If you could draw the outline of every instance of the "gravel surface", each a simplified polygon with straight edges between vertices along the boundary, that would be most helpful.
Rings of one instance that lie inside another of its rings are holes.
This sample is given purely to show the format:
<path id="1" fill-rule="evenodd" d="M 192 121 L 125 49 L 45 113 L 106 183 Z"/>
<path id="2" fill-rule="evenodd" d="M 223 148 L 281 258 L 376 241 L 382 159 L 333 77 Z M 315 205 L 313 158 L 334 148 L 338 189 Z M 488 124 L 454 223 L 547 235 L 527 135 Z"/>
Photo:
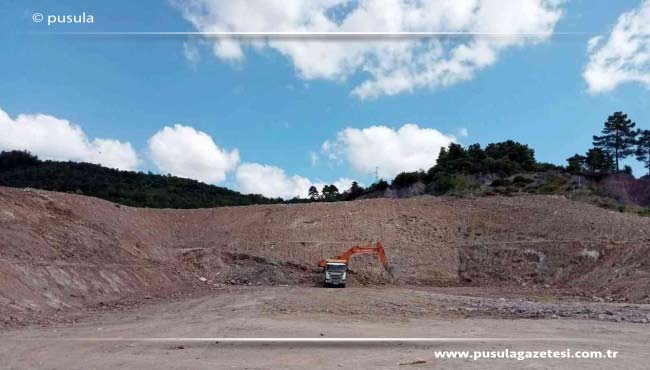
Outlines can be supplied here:
<path id="1" fill-rule="evenodd" d="M 490 318 L 488 312 L 466 311 L 461 308 L 474 307 L 477 303 L 519 309 L 522 304 L 507 292 L 482 292 L 470 288 L 462 289 L 463 295 L 450 294 L 449 289 L 369 288 L 330 289 L 297 287 L 230 287 L 199 297 L 145 303 L 136 308 L 95 312 L 73 324 L 61 324 L 44 328 L 32 326 L 0 333 L 0 356 L 3 360 L 3 369 L 59 369 L 63 370 L 112 369 L 276 369 L 385 369 L 406 368 L 461 369 L 646 369 L 650 356 L 647 350 L 650 334 L 647 325 L 559 316 L 554 319 L 518 319 Z M 617 359 L 551 360 L 442 360 L 434 358 L 434 351 L 531 351 L 565 350 L 575 351 L 618 351 Z M 213 340 L 189 341 L 181 338 L 236 337 L 301 337 L 320 338 L 399 337 L 437 338 L 436 342 L 346 343 L 321 342 L 309 343 L 232 343 Z M 581 303 L 578 307 L 602 308 L 648 314 L 648 307 L 639 305 L 624 306 L 608 303 Z M 544 310 L 548 307 L 567 307 L 568 303 L 539 296 L 526 303 L 526 309 Z M 163 338 L 167 340 L 149 341 L 145 338 Z M 507 317 L 521 317 L 515 313 Z"/>

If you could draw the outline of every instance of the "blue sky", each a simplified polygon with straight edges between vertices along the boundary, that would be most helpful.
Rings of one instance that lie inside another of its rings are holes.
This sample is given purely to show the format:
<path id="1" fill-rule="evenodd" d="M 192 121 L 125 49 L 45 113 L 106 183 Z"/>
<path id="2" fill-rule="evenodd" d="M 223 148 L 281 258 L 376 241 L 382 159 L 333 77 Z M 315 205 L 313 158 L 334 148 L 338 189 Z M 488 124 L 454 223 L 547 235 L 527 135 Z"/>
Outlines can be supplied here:
<path id="1" fill-rule="evenodd" d="M 602 49 L 621 14 L 640 9 L 642 1 L 571 1 L 557 6 L 562 15 L 551 27 L 555 34 L 538 42 L 504 47 L 488 66 L 475 69 L 468 78 L 445 85 L 435 82 L 393 94 L 385 93 L 363 99 L 352 92 L 370 77 L 360 67 L 334 77 L 319 71 L 310 78 L 308 70 L 274 47 L 244 47 L 242 59 L 228 58 L 213 52 L 214 40 L 187 36 L 77 35 L 53 35 L 52 32 L 109 31 L 201 31 L 183 12 L 183 4 L 152 0 L 100 2 L 76 1 L 11 1 L 0 6 L 0 15 L 7 21 L 0 23 L 0 44 L 3 50 L 0 60 L 0 107 L 14 123 L 19 114 L 44 114 L 78 125 L 88 139 L 104 138 L 130 144 L 138 157 L 137 169 L 168 173 L 151 158 L 150 138 L 167 126 L 170 139 L 175 123 L 191 129 L 189 146 L 193 133 L 205 132 L 227 157 L 236 150 L 240 160 L 225 167 L 223 180 L 218 176 L 205 181 L 244 190 L 236 178 L 237 168 L 245 163 L 277 167 L 290 177 L 294 175 L 320 183 L 347 177 L 369 185 L 374 176 L 347 158 L 355 141 L 339 135 L 346 127 L 360 130 L 382 125 L 395 130 L 410 122 L 422 129 L 433 129 L 464 144 L 493 142 L 511 138 L 534 147 L 538 160 L 561 164 L 574 153 L 586 151 L 608 115 L 621 109 L 641 127 L 650 129 L 650 84 L 634 81 L 617 83 L 616 87 L 593 93 L 583 73 L 591 58 L 586 46 L 591 37 L 602 35 Z M 46 24 L 32 22 L 32 14 L 79 14 L 84 11 L 94 16 L 93 24 Z M 325 141 L 337 145 L 337 151 L 321 149 Z M 220 158 L 210 159 L 199 170 L 208 170 Z M 629 160 L 638 175 L 642 170 L 637 161 Z M 564 35 L 560 32 L 588 32 L 580 35 Z M 196 59 L 188 58 L 187 49 L 193 51 Z M 442 48 L 454 48 L 455 39 Z M 269 189 L 262 189 L 275 195 L 284 193 Z M 313 164 L 311 152 L 319 157 Z"/>

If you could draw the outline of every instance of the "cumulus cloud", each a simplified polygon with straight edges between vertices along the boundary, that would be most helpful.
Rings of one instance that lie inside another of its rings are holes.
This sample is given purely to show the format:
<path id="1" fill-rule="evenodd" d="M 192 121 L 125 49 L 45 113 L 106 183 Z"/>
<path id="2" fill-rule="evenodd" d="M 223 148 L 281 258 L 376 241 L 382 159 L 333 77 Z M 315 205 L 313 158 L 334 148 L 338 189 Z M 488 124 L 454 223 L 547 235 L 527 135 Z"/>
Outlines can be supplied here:
<path id="1" fill-rule="evenodd" d="M 236 169 L 235 177 L 239 190 L 244 193 L 257 194 L 261 194 L 268 197 L 277 197 L 288 199 L 295 197 L 307 198 L 309 187 L 313 185 L 320 190 L 327 183 L 320 181 L 312 181 L 305 177 L 297 175 L 290 176 L 281 168 L 274 166 L 255 163 L 244 163 Z M 346 178 L 341 178 L 332 183 L 342 192 L 349 189 L 353 180 Z"/>
<path id="2" fill-rule="evenodd" d="M 650 0 L 644 0 L 638 8 L 622 14 L 606 40 L 600 35 L 589 40 L 587 47 L 589 55 L 589 60 L 582 75 L 588 84 L 588 91 L 593 94 L 611 91 L 621 84 L 631 82 L 638 82 L 650 89 Z"/>
<path id="3" fill-rule="evenodd" d="M 341 80 L 360 72 L 367 78 L 354 88 L 353 94 L 362 99 L 413 91 L 418 88 L 432 88 L 443 87 L 471 79 L 476 72 L 494 64 L 502 50 L 515 46 L 537 43 L 549 38 L 562 14 L 560 0 L 425 0 L 421 1 L 401 0 L 360 0 L 352 2 L 345 0 L 259 0 L 237 1 L 207 0 L 181 1 L 173 1 L 188 21 L 200 32 L 259 32 L 268 31 L 291 32 L 390 32 L 404 31 L 435 32 L 470 32 L 474 34 L 447 39 L 437 38 L 386 40 L 366 40 L 360 39 L 338 40 L 309 39 L 295 40 L 276 38 L 263 40 L 211 39 L 214 54 L 223 60 L 243 61 L 246 47 L 258 50 L 273 49 L 291 61 L 302 78 Z M 500 35 L 490 37 L 487 33 L 496 33 Z"/>
<path id="4" fill-rule="evenodd" d="M 153 135 L 148 142 L 149 151 L 151 159 L 161 172 L 170 173 L 177 176 L 194 179 L 208 183 L 218 183 L 224 180 L 227 172 L 233 170 L 239 162 L 239 154 L 237 148 L 229 152 L 218 147 L 210 136 L 204 132 L 198 131 L 191 127 L 177 124 L 171 127 L 165 127 Z"/>
<path id="5" fill-rule="evenodd" d="M 67 120 L 44 114 L 20 114 L 14 120 L 4 111 L 0 108 L 0 150 L 26 150 L 36 155 L 41 159 L 89 162 L 124 170 L 135 170 L 140 160 L 130 143 L 111 139 L 105 139 L 97 138 L 90 140 L 81 128 Z"/>
<path id="6" fill-rule="evenodd" d="M 453 136 L 444 134 L 434 129 L 428 128 L 422 128 L 415 124 L 405 124 L 397 130 L 384 126 L 373 126 L 363 129 L 347 128 L 339 132 L 335 140 L 324 142 L 321 147 L 322 152 L 331 160 L 349 163 L 352 168 L 360 173 L 372 173 L 379 166 L 380 176 L 390 178 L 403 171 L 416 171 L 420 169 L 426 170 L 434 165 L 441 147 L 446 147 L 457 139 Z"/>

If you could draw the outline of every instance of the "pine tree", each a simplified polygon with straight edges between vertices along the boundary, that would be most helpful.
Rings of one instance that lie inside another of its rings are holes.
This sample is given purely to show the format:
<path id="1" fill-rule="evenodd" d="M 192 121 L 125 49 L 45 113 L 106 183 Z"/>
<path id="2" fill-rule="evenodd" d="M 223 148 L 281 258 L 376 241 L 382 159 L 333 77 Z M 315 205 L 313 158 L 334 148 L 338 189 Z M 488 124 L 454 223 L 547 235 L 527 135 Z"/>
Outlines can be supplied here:
<path id="1" fill-rule="evenodd" d="M 628 116 L 621 112 L 616 112 L 609 116 L 602 131 L 603 136 L 593 136 L 593 145 L 597 148 L 601 149 L 609 154 L 615 162 L 615 169 L 618 174 L 619 171 L 619 161 L 635 153 L 634 146 L 636 142 L 636 138 L 637 132 L 634 128 L 636 124 L 626 117 Z"/>
<path id="2" fill-rule="evenodd" d="M 645 168 L 648 168 L 648 175 L 650 175 L 650 130 L 639 130 L 639 137 L 637 141 L 636 156 L 637 160 L 641 161 L 644 165 Z"/>
<path id="3" fill-rule="evenodd" d="M 349 190 L 350 197 L 353 199 L 363 194 L 363 188 L 360 186 L 359 185 L 357 181 L 353 181 Z"/>
<path id="4" fill-rule="evenodd" d="M 308 192 L 308 196 L 313 202 L 313 200 L 317 200 L 319 197 L 319 193 L 316 187 L 312 185 L 309 189 Z"/>
<path id="5" fill-rule="evenodd" d="M 330 195 L 330 185 L 324 185 L 321 191 L 322 197 L 325 198 L 329 193 Z"/>
<path id="6" fill-rule="evenodd" d="M 593 148 L 588 150 L 586 154 L 586 158 L 585 163 L 590 172 L 595 173 L 603 173 L 610 172 L 614 165 L 612 158 L 607 152 L 599 148 Z"/>
<path id="7" fill-rule="evenodd" d="M 582 173 L 584 170 L 586 165 L 587 157 L 577 154 L 575 154 L 575 155 L 569 158 L 567 158 L 568 166 L 567 165 L 567 170 L 572 173 Z"/>
<path id="8" fill-rule="evenodd" d="M 322 199 L 329 201 L 335 201 L 339 194 L 339 190 L 338 189 L 335 185 L 331 184 L 332 185 L 325 185 L 321 191 L 322 197 Z"/>

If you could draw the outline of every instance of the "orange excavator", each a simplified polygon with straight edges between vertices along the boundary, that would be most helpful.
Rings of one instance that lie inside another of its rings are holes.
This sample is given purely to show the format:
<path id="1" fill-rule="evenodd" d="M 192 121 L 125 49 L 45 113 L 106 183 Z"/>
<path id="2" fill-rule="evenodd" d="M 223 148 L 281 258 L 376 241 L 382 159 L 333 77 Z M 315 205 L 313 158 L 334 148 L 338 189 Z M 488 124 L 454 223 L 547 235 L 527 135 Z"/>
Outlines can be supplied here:
<path id="1" fill-rule="evenodd" d="M 346 286 L 348 265 L 349 260 L 354 254 L 369 253 L 377 253 L 383 266 L 392 277 L 393 270 L 389 265 L 382 244 L 377 242 L 376 246 L 355 246 L 334 258 L 321 260 L 318 264 L 325 272 L 325 287 L 337 286 L 344 287 Z"/>

